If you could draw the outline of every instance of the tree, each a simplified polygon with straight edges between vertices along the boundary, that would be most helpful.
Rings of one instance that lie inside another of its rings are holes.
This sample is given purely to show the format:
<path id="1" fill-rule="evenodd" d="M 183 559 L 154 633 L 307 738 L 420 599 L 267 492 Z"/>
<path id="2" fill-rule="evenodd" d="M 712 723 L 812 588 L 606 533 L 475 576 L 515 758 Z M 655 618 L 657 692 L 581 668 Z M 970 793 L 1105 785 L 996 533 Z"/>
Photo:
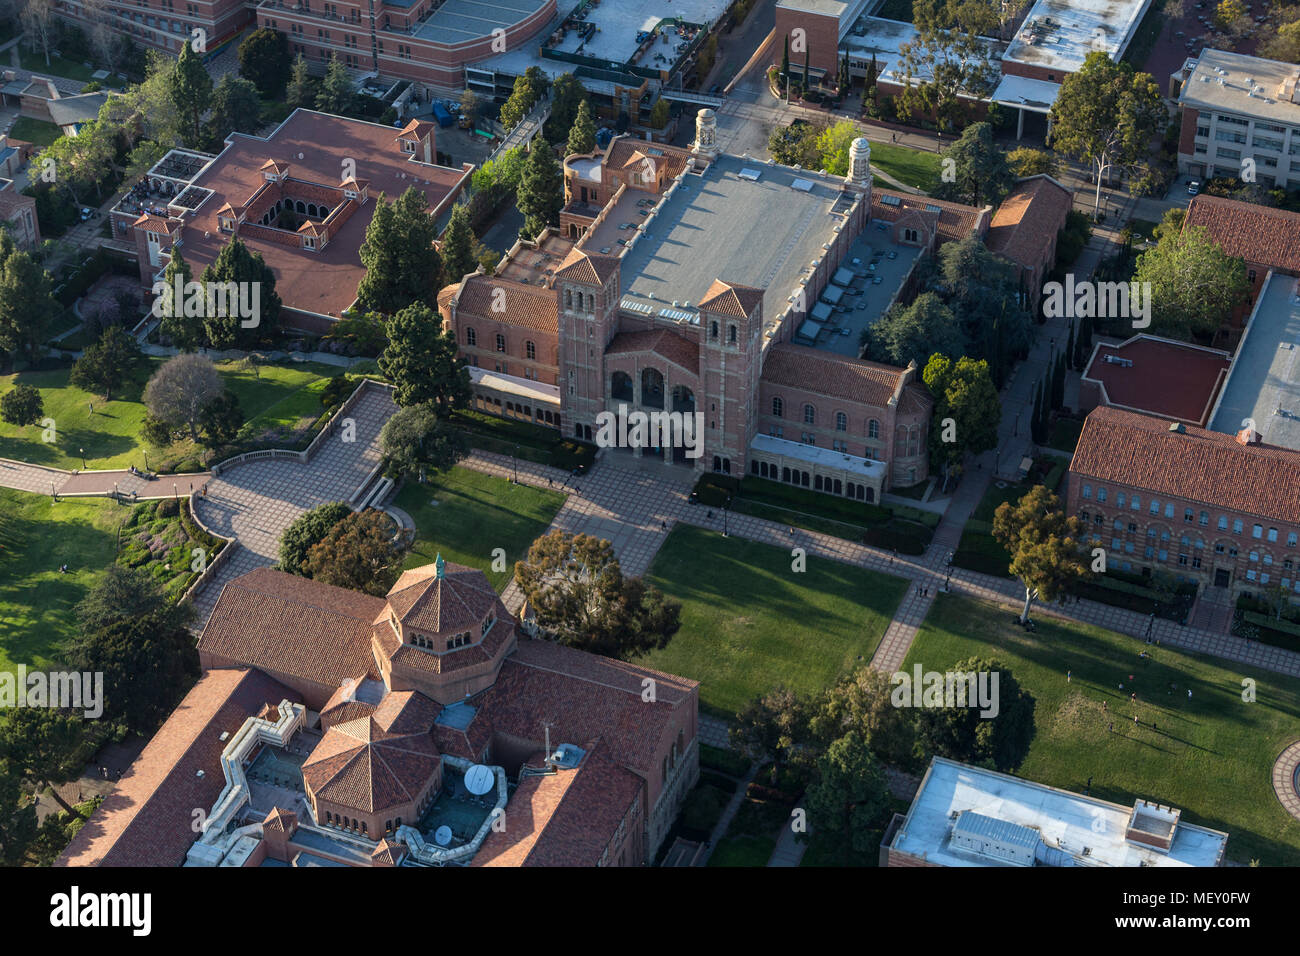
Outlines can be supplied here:
<path id="1" fill-rule="evenodd" d="M 0 758 L 42 789 L 49 787 L 55 800 L 65 811 L 79 817 L 83 816 L 59 795 L 56 787 L 78 777 L 93 748 L 90 736 L 84 733 L 85 721 L 81 714 L 48 707 L 13 707 L 0 712 Z"/>
<path id="2" fill-rule="evenodd" d="M 978 455 L 998 447 L 997 428 L 1001 418 L 1001 404 L 986 361 L 963 356 L 955 362 L 940 353 L 931 356 L 922 374 L 923 381 L 935 399 L 932 426 L 930 430 L 930 456 L 933 467 L 947 476 L 953 469 L 960 467 L 966 454 Z"/>
<path id="3" fill-rule="evenodd" d="M 570 73 L 566 72 L 557 77 L 553 84 L 551 94 L 551 114 L 544 126 L 544 136 L 548 142 L 558 145 L 572 139 L 571 129 L 578 117 L 581 104 L 587 103 L 590 118 L 590 105 L 586 91 L 581 82 Z M 568 149 L 570 154 L 576 150 Z M 582 152 L 591 152 L 590 148 Z"/>
<path id="4" fill-rule="evenodd" d="M 0 397 L 0 418 L 13 425 L 21 427 L 34 424 L 42 418 L 44 411 L 42 396 L 36 387 L 26 383 L 17 385 Z"/>
<path id="5" fill-rule="evenodd" d="M 434 243 L 437 236 L 437 224 L 429 213 L 427 196 L 414 187 L 410 187 L 390 204 L 381 193 L 360 250 L 360 259 L 367 270 L 356 291 L 362 310 L 391 314 L 413 304 L 436 307 L 439 278 L 443 275 L 440 257 Z"/>
<path id="6" fill-rule="evenodd" d="M 306 562 L 311 548 L 324 539 L 331 530 L 353 512 L 344 502 L 333 502 L 320 505 L 304 513 L 294 520 L 282 534 L 279 544 L 278 569 L 287 573 L 306 576 Z"/>
<path id="7" fill-rule="evenodd" d="M 784 37 L 784 46 L 781 64 L 780 75 L 784 78 L 789 76 L 790 66 L 789 54 L 790 44 L 789 33 Z"/>
<path id="8" fill-rule="evenodd" d="M 442 285 L 446 286 L 459 283 L 466 275 L 476 271 L 478 264 L 474 254 L 477 240 L 472 230 L 468 211 L 465 205 L 456 205 L 452 211 L 442 238 L 440 249 L 443 271 Z"/>
<path id="9" fill-rule="evenodd" d="M 39 49 L 44 56 L 46 68 L 51 66 L 50 54 L 52 41 L 56 28 L 53 0 L 26 0 L 20 15 L 20 21 L 25 34 L 34 49 Z"/>
<path id="10" fill-rule="evenodd" d="M 1044 174 L 1054 176 L 1058 175 L 1059 165 L 1054 155 L 1048 151 L 1035 149 L 1030 147 L 1019 147 L 1006 154 L 1006 161 L 1014 175 L 1021 178 Z"/>
<path id="11" fill-rule="evenodd" d="M 821 134 L 818 129 L 805 121 L 797 120 L 786 126 L 778 126 L 773 129 L 769 137 L 768 148 L 773 160 L 783 165 L 807 168 L 819 168 L 822 161 L 819 143 Z"/>
<path id="12" fill-rule="evenodd" d="M 547 80 L 544 73 L 537 66 L 528 67 L 524 75 L 517 77 L 510 96 L 502 107 L 499 116 L 500 123 L 508 130 L 514 127 L 531 111 L 538 100 L 547 93 Z"/>
<path id="13" fill-rule="evenodd" d="M 238 236 L 233 236 L 201 274 L 200 281 L 208 293 L 215 292 L 213 285 L 236 289 L 239 294 L 240 309 L 234 308 L 235 302 L 210 294 L 203 320 L 204 334 L 209 345 L 215 349 L 249 348 L 278 327 L 282 302 L 277 292 L 275 275 L 260 253 L 249 249 Z M 216 308 L 207 309 L 209 303 Z"/>
<path id="14" fill-rule="evenodd" d="M 977 700 L 954 701 L 955 706 L 927 706 L 919 709 L 918 724 L 921 747 L 927 753 L 978 765 L 991 765 L 1001 772 L 1014 771 L 1024 761 L 1035 733 L 1034 713 L 1036 704 L 1034 697 L 1022 688 L 1010 670 L 998 661 L 974 657 L 955 663 L 950 673 L 968 675 L 987 675 L 991 687 L 993 674 L 997 675 L 995 698 L 997 713 L 990 717 Z"/>
<path id="15" fill-rule="evenodd" d="M 927 291 L 918 296 L 911 304 L 906 306 L 896 305 L 864 333 L 869 355 L 874 360 L 903 367 L 914 361 L 919 368 L 932 354 L 939 353 L 950 356 L 961 356 L 965 350 L 965 338 L 952 311 L 935 292 Z"/>
<path id="16" fill-rule="evenodd" d="M 288 83 L 286 87 L 285 98 L 287 105 L 294 108 L 308 107 L 314 105 L 315 100 L 313 91 L 314 81 L 310 73 L 309 65 L 302 53 L 298 53 L 293 62 Z"/>
<path id="17" fill-rule="evenodd" d="M 252 31 L 241 43 L 238 50 L 239 72 L 242 77 L 255 85 L 258 91 L 269 99 L 279 99 L 284 96 L 290 77 L 292 60 L 287 36 L 277 30 L 263 27 Z"/>
<path id="18" fill-rule="evenodd" d="M 356 99 L 354 85 L 342 61 L 332 54 L 316 99 L 316 108 L 320 111 L 336 115 L 346 115 L 354 110 Z"/>
<path id="19" fill-rule="evenodd" d="M 576 117 L 568 136 L 567 147 L 567 155 L 594 153 L 596 146 L 596 132 L 589 101 L 584 98 L 579 104 Z"/>
<path id="20" fill-rule="evenodd" d="M 483 109 L 483 100 L 474 90 L 467 88 L 461 93 L 460 106 L 461 112 L 472 128 L 476 125 Z"/>
<path id="21" fill-rule="evenodd" d="M 997 4 L 971 3 L 960 0 L 916 0 L 913 4 L 913 22 L 916 29 L 915 39 L 900 44 L 899 50 L 904 89 L 896 99 L 901 114 L 933 113 L 942 127 L 950 127 L 961 120 L 965 110 L 961 96 L 962 92 L 985 95 L 991 92 L 998 70 L 991 58 L 989 49 L 980 38 L 997 26 Z"/>
<path id="22" fill-rule="evenodd" d="M 852 121 L 842 120 L 822 131 L 817 140 L 817 147 L 820 157 L 820 167 L 831 175 L 842 176 L 848 174 L 850 148 L 853 141 L 861 136 L 861 132 Z"/>
<path id="23" fill-rule="evenodd" d="M 1051 603 L 1073 582 L 1089 574 L 1082 552 L 1083 528 L 1079 517 L 1064 515 L 1059 498 L 1045 486 L 1037 485 L 1016 503 L 1004 502 L 995 511 L 992 534 L 1012 557 L 1009 571 L 1025 587 L 1025 602 L 1019 618 L 1022 623 L 1028 620 L 1031 607 L 1036 598 Z"/>
<path id="24" fill-rule="evenodd" d="M 26 860 L 28 848 L 36 836 L 38 829 L 35 801 L 28 801 L 23 793 L 21 773 L 8 761 L 0 761 L 0 865 L 11 867 L 20 866 Z"/>
<path id="25" fill-rule="evenodd" d="M 732 746 L 743 753 L 763 759 L 771 758 L 770 783 L 775 784 L 782 768 L 788 764 L 795 749 L 808 738 L 813 702 L 779 683 L 775 688 L 752 699 L 736 716 L 736 722 L 729 732 L 729 739 Z"/>
<path id="26" fill-rule="evenodd" d="M 180 55 L 170 78 L 171 95 L 177 111 L 184 120 L 188 142 L 197 147 L 201 142 L 201 119 L 211 105 L 213 85 L 212 80 L 200 56 L 188 41 L 181 44 Z"/>
<path id="27" fill-rule="evenodd" d="M 1235 24 L 1243 17 L 1247 16 L 1247 9 L 1242 0 L 1221 0 L 1215 9 L 1214 20 L 1219 29 L 1226 33 L 1231 33 Z"/>
<path id="28" fill-rule="evenodd" d="M 176 603 L 169 599 L 157 582 L 145 570 L 112 565 L 77 607 L 79 633 L 62 647 L 69 667 L 79 671 L 104 674 L 104 716 L 139 734 L 149 735 L 163 721 L 200 673 L 198 656 L 187 626 L 194 618 L 193 608 L 188 602 Z"/>
<path id="29" fill-rule="evenodd" d="M 1052 129 L 1049 146 L 1091 165 L 1096 179 L 1095 209 L 1099 215 L 1102 182 L 1113 167 L 1132 167 L 1148 154 L 1152 138 L 1167 122 L 1167 113 L 1157 85 L 1150 74 L 1139 73 L 1127 62 L 1114 63 L 1104 51 L 1094 51 L 1088 55 L 1079 71 L 1065 75 L 1050 114 Z"/>
<path id="30" fill-rule="evenodd" d="M 1260 44 L 1256 54 L 1262 57 L 1290 63 L 1300 63 L 1300 18 L 1278 26 L 1275 33 Z"/>
<path id="31" fill-rule="evenodd" d="M 965 353 L 973 358 L 988 360 L 995 384 L 1000 387 L 1010 369 L 1012 355 L 1026 353 L 1033 341 L 1033 319 L 1023 306 L 1024 294 L 1018 267 L 991 252 L 981 240 L 973 235 L 956 242 L 945 243 L 939 250 L 932 283 L 942 290 L 945 303 L 960 319 L 959 324 L 967 345 Z M 918 357 L 918 364 L 929 356 Z"/>
<path id="32" fill-rule="evenodd" d="M 525 218 L 521 234 L 530 238 L 537 238 L 545 227 L 558 225 L 559 213 L 564 201 L 561 171 L 550 148 L 545 143 L 535 140 L 530 146 L 517 193 L 517 207 Z"/>
<path id="33" fill-rule="evenodd" d="M 171 340 L 173 345 L 183 351 L 194 352 L 206 342 L 202 318 L 184 315 L 184 291 L 192 280 L 192 272 L 180 249 L 174 246 L 163 276 L 164 287 L 159 293 L 161 301 L 158 307 L 160 313 L 159 332 Z M 178 302 L 175 293 L 178 285 L 183 295 Z"/>
<path id="34" fill-rule="evenodd" d="M 862 736 L 853 731 L 834 741 L 817 763 L 817 778 L 805 794 L 809 824 L 818 831 L 836 835 L 842 847 L 846 864 L 852 857 L 852 853 L 870 853 L 879 846 L 881 817 L 889 805 L 889 790 L 883 769 Z"/>
<path id="35" fill-rule="evenodd" d="M 1183 339 L 1211 335 L 1230 320 L 1236 308 L 1248 300 L 1250 287 L 1243 259 L 1227 255 L 1208 235 L 1204 227 L 1194 227 L 1175 232 L 1164 232 L 1156 245 L 1138 256 L 1134 282 L 1151 284 L 1148 301 L 1151 311 L 1151 334 Z"/>
<path id="36" fill-rule="evenodd" d="M 561 643 L 594 653 L 627 661 L 666 646 L 680 627 L 681 605 L 640 579 L 624 577 L 610 542 L 583 534 L 573 535 L 555 530 L 533 541 L 525 561 L 516 562 L 515 579 L 534 612 L 540 630 Z"/>
<path id="37" fill-rule="evenodd" d="M 445 419 L 456 409 L 467 407 L 472 394 L 466 365 L 458 358 L 454 330 L 444 330 L 438 313 L 421 304 L 414 304 L 393 315 L 387 325 L 388 345 L 379 358 L 379 367 L 395 386 L 394 400 L 400 407 L 433 403 L 440 417 Z"/>
<path id="38" fill-rule="evenodd" d="M 50 275 L 30 253 L 16 249 L 6 233 L 0 230 L 4 237 L 0 241 L 0 353 L 17 353 L 25 355 L 33 363 L 38 357 L 51 317 L 59 313 L 59 308 L 51 293 L 52 284 Z"/>
<path id="39" fill-rule="evenodd" d="M 245 420 L 236 393 L 226 390 L 204 408 L 200 418 L 201 425 L 208 448 L 217 447 L 234 441 Z"/>
<path id="40" fill-rule="evenodd" d="M 851 78 L 848 53 L 846 51 L 839 63 L 837 78 L 837 88 L 839 95 L 843 96 L 849 89 L 851 82 Z"/>
<path id="41" fill-rule="evenodd" d="M 844 675 L 815 702 L 809 722 L 809 735 L 822 750 L 847 733 L 852 732 L 861 736 L 872 751 L 889 763 L 905 766 L 912 763 L 916 736 L 914 709 L 895 707 L 891 700 L 892 684 L 888 675 L 863 665 L 851 673 Z"/>
<path id="42" fill-rule="evenodd" d="M 211 361 L 197 354 L 185 353 L 173 357 L 161 366 L 148 381 L 144 393 L 144 403 L 152 416 L 174 427 L 186 426 L 195 442 L 199 441 L 198 426 L 207 407 L 223 394 L 224 388 L 220 375 Z"/>
<path id="43" fill-rule="evenodd" d="M 937 196 L 979 207 L 998 204 L 1010 191 L 1014 182 L 1014 176 L 1004 153 L 994 142 L 992 125 L 987 122 L 979 122 L 967 126 L 955 143 L 944 151 L 944 180 L 935 192 Z"/>
<path id="44" fill-rule="evenodd" d="M 225 74 L 217 84 L 213 92 L 211 114 L 208 122 L 209 140 L 218 148 L 231 132 L 255 132 L 261 125 L 260 113 L 261 102 L 257 87 L 249 80 L 238 78 L 231 74 Z"/>
<path id="45" fill-rule="evenodd" d="M 469 443 L 464 431 L 448 424 L 438 416 L 436 407 L 429 403 L 400 408 L 385 424 L 380 432 L 380 446 L 386 474 L 398 480 L 417 474 L 424 480 L 426 470 L 441 471 L 449 468 L 469 452 Z"/>
<path id="46" fill-rule="evenodd" d="M 88 347 L 74 365 L 69 378 L 70 384 L 82 389 L 103 394 L 105 401 L 111 401 L 114 393 L 138 368 L 143 358 L 138 342 L 132 335 L 119 326 L 111 326 L 105 329 L 98 342 Z"/>
<path id="47" fill-rule="evenodd" d="M 661 96 L 655 103 L 652 109 L 649 122 L 652 129 L 662 130 L 667 126 L 671 118 L 669 101 Z"/>
<path id="48" fill-rule="evenodd" d="M 1059 412 L 1064 406 L 1066 379 L 1066 367 L 1064 355 L 1062 354 L 1057 356 L 1054 369 L 1052 383 L 1052 409 Z"/>
<path id="49" fill-rule="evenodd" d="M 308 577 L 326 584 L 364 592 L 380 597 L 384 596 L 396 581 L 409 546 L 404 534 L 395 542 L 393 523 L 382 511 L 369 509 L 362 512 L 349 514 L 330 528 L 322 538 L 308 550 L 304 568 Z"/>

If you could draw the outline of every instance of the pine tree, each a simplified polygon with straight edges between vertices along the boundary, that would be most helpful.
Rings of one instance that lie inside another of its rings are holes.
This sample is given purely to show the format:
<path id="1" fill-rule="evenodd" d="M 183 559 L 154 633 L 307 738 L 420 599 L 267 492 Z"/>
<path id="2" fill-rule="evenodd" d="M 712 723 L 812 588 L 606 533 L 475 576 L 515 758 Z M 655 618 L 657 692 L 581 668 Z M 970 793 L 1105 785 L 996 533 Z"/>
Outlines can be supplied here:
<path id="1" fill-rule="evenodd" d="M 789 76 L 790 63 L 789 58 L 789 35 L 787 34 L 784 41 L 784 47 L 783 56 L 781 64 L 781 76 L 783 79 Z"/>
<path id="2" fill-rule="evenodd" d="M 286 90 L 285 98 L 288 105 L 295 108 L 311 106 L 314 101 L 311 90 L 312 82 L 308 64 L 304 56 L 300 52 L 293 63 L 289 81 Z"/>
<path id="3" fill-rule="evenodd" d="M 660 97 L 656 102 L 651 112 L 650 123 L 651 128 L 663 130 L 667 125 L 670 119 L 670 107 L 667 99 Z"/>
<path id="4" fill-rule="evenodd" d="M 521 181 L 517 193 L 517 208 L 526 216 L 521 234 L 529 238 L 536 238 L 546 226 L 558 224 L 559 212 L 563 204 L 563 189 L 559 167 L 549 147 L 543 142 L 534 141 L 530 147 Z"/>
<path id="5" fill-rule="evenodd" d="M 213 83 L 199 55 L 190 42 L 182 43 L 180 55 L 175 69 L 170 76 L 170 92 L 176 108 L 184 120 L 189 146 L 201 146 L 201 119 L 211 105 Z"/>
<path id="6" fill-rule="evenodd" d="M 360 250 L 360 259 L 367 270 L 356 291 L 362 310 L 391 314 L 413 303 L 421 302 L 433 309 L 436 305 L 436 296 L 443 271 L 438 251 L 435 247 L 436 223 L 429 214 L 427 198 L 423 192 L 411 187 L 395 201 L 388 204 L 381 195 Z"/>
<path id="7" fill-rule="evenodd" d="M 203 317 L 204 332 L 209 345 L 215 349 L 246 348 L 254 345 L 278 326 L 281 301 L 275 290 L 275 275 L 260 253 L 248 249 L 238 237 L 233 237 L 201 275 L 200 280 L 206 289 L 211 283 L 234 283 L 246 308 L 255 301 L 257 305 L 256 325 L 245 325 L 253 316 L 247 318 L 235 311 L 231 302 Z"/>
<path id="8" fill-rule="evenodd" d="M 186 317 L 184 311 L 185 288 L 192 280 L 192 271 L 179 248 L 174 247 L 163 277 L 164 287 L 160 293 L 161 302 L 158 309 L 161 313 L 159 332 L 170 339 L 173 345 L 183 351 L 194 352 L 205 342 L 202 317 Z M 175 295 L 179 278 L 180 296 Z"/>
<path id="9" fill-rule="evenodd" d="M 468 210 L 464 205 L 457 205 L 453 209 L 443 235 L 440 251 L 444 271 L 443 286 L 459 283 L 465 275 L 474 272 L 478 265 L 474 252 L 476 239 L 471 228 Z"/>
<path id="10" fill-rule="evenodd" d="M 806 92 L 811 87 L 810 74 L 810 49 L 805 43 L 805 60 L 803 69 L 802 90 Z"/>
<path id="11" fill-rule="evenodd" d="M 327 71 L 316 99 L 316 107 L 323 112 L 339 115 L 345 115 L 351 111 L 354 105 L 356 96 L 352 82 L 342 62 L 336 56 L 331 56 Z"/>
<path id="12" fill-rule="evenodd" d="M 585 97 L 579 104 L 574 122 L 569 132 L 567 144 L 567 151 L 569 155 L 580 154 L 585 155 L 593 152 L 596 148 L 595 129 L 590 103 Z"/>
<path id="13" fill-rule="evenodd" d="M 395 386 L 394 400 L 402 408 L 432 402 L 439 418 L 445 419 L 453 410 L 467 407 L 472 391 L 465 363 L 457 357 L 458 350 L 454 332 L 443 329 L 441 315 L 422 303 L 416 302 L 395 313 L 387 323 L 388 344 L 378 361 L 379 367 Z"/>

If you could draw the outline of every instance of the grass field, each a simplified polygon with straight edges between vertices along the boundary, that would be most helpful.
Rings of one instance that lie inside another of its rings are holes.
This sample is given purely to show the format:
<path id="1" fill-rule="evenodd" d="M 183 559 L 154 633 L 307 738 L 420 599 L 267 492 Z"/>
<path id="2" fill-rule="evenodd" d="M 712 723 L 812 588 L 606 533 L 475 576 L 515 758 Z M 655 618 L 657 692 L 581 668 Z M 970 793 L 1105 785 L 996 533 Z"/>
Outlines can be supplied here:
<path id="1" fill-rule="evenodd" d="M 38 147 L 42 148 L 47 147 L 62 135 L 59 127 L 53 123 L 34 119 L 30 117 L 19 117 L 15 122 L 9 133 L 10 138 L 29 142 Z"/>
<path id="2" fill-rule="evenodd" d="M 458 466 L 422 485 L 409 481 L 396 498 L 395 505 L 410 514 L 417 526 L 417 540 L 405 564 L 406 568 L 432 563 L 440 552 L 446 561 L 483 569 L 496 590 L 502 591 L 512 576 L 515 562 L 524 558 L 531 543 L 545 532 L 565 499 L 560 493 L 519 485 Z M 505 571 L 493 570 L 493 550 L 499 548 L 505 551 Z"/>
<path id="3" fill-rule="evenodd" d="M 942 160 L 939 154 L 889 143 L 871 142 L 871 162 L 891 177 L 926 192 L 931 192 L 937 187 L 942 166 Z"/>
<path id="4" fill-rule="evenodd" d="M 69 369 L 18 373 L 0 377 L 0 395 L 17 384 L 32 384 L 40 390 L 44 404 L 44 415 L 55 420 L 54 442 L 45 443 L 40 425 L 21 428 L 0 422 L 0 456 L 62 469 L 81 469 L 83 465 L 79 449 L 85 448 L 85 467 L 94 469 L 145 467 L 141 429 L 146 410 L 141 398 L 146 381 L 161 362 L 153 358 L 145 364 L 133 383 L 126 385 L 112 403 L 68 384 Z M 260 422 L 265 415 L 268 427 L 293 417 L 296 422 L 302 411 L 314 401 L 319 415 L 319 394 L 297 395 L 311 385 L 341 371 L 335 367 L 311 364 L 260 366 L 257 375 L 235 363 L 222 363 L 217 366 L 228 388 L 237 394 L 243 414 Z"/>
<path id="5" fill-rule="evenodd" d="M 793 573 L 790 551 L 682 525 L 672 532 L 659 552 L 648 577 L 654 584 L 683 604 L 682 626 L 669 645 L 641 660 L 648 666 L 701 681 L 701 708 L 729 717 L 757 695 L 781 683 L 801 692 L 815 692 L 831 684 L 839 674 L 870 659 L 906 590 L 906 581 L 827 559 L 809 557 L 803 573 Z"/>
<path id="6" fill-rule="evenodd" d="M 130 515 L 130 510 L 103 499 L 65 499 L 56 504 L 48 497 L 0 488 L 0 671 L 11 671 L 19 663 L 34 667 L 47 667 L 55 663 L 53 646 L 72 636 L 74 628 L 72 608 L 85 596 L 104 568 L 113 562 L 118 524 Z M 60 574 L 58 568 L 69 564 L 68 574 Z"/>
<path id="7" fill-rule="evenodd" d="M 1020 684 L 1036 698 L 1036 736 L 1018 776 L 1074 791 L 1082 791 L 1091 777 L 1093 795 L 1124 805 L 1146 797 L 1184 810 L 1184 820 L 1229 832 L 1228 857 L 1243 862 L 1258 858 L 1264 865 L 1300 865 L 1300 823 L 1285 812 L 1273 793 L 1270 781 L 1272 763 L 1286 746 L 1300 737 L 1300 688 L 1291 679 L 1156 645 L 1149 661 L 1138 658 L 1143 646 L 1129 637 L 1092 626 L 1039 619 L 1037 632 L 1031 635 L 1012 624 L 1013 610 L 940 594 L 903 665 L 940 671 L 973 654 L 997 659 L 1013 672 Z M 1243 702 L 1243 679 L 1255 680 L 1256 702 Z M 1129 693 L 1137 690 L 1139 726 L 1134 725 Z"/>
<path id="8" fill-rule="evenodd" d="M 40 75 L 63 77 L 88 83 L 92 80 L 94 69 L 86 66 L 83 62 L 70 60 L 51 52 L 48 66 L 43 52 L 30 50 L 20 43 L 20 62 L 22 68 Z"/>

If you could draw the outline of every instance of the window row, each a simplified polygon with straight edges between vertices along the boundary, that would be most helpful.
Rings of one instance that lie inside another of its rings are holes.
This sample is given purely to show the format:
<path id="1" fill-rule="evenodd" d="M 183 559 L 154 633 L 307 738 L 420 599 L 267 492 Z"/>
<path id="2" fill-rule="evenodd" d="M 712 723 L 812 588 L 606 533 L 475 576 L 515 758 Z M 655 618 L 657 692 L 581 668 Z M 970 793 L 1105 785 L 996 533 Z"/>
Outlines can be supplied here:
<path id="1" fill-rule="evenodd" d="M 1220 514 L 1213 521 L 1219 531 L 1245 534 L 1245 520 Z M 1208 527 L 1212 517 L 1209 511 L 1182 507 L 1182 518 L 1185 523 Z M 1142 511 L 1142 499 L 1140 495 L 1116 491 L 1114 503 L 1116 507 L 1136 511 Z M 1176 519 L 1178 508 L 1171 502 L 1161 503 L 1160 499 L 1151 498 L 1147 510 L 1150 515 L 1162 515 L 1168 519 Z M 1266 527 L 1259 523 L 1252 523 L 1251 537 L 1276 542 L 1280 540 L 1281 533 L 1277 527 Z M 1107 503 L 1109 496 L 1108 488 L 1099 485 L 1095 490 L 1095 500 L 1099 503 Z M 1081 497 L 1086 500 L 1094 500 L 1094 490 L 1092 484 L 1084 483 L 1081 487 Z M 1296 546 L 1300 539 L 1300 533 L 1293 531 L 1286 533 L 1287 546 Z"/>
<path id="2" fill-rule="evenodd" d="M 875 488 L 856 482 L 814 474 L 810 485 L 808 472 L 755 459 L 751 461 L 751 474 L 767 479 L 786 483 L 860 501 L 875 502 Z"/>
<path id="3" fill-rule="evenodd" d="M 817 425 L 818 415 L 816 407 L 809 402 L 802 405 L 802 420 L 805 425 Z M 836 411 L 833 417 L 835 431 L 848 432 L 848 415 L 842 411 Z M 878 439 L 880 435 L 880 422 L 874 418 L 867 421 L 866 432 L 868 438 Z M 784 418 L 785 404 L 781 397 L 775 396 L 772 400 L 772 415 L 777 418 Z"/>

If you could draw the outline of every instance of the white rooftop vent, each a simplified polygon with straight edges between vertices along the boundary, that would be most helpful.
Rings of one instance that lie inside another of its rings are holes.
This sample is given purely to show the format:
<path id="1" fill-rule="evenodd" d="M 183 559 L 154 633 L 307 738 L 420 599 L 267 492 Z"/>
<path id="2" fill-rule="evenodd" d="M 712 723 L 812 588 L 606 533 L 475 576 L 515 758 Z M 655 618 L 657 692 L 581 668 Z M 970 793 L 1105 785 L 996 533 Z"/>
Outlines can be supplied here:
<path id="1" fill-rule="evenodd" d="M 791 186 L 792 189 L 803 192 L 809 192 L 813 189 L 814 185 L 810 180 L 799 178 L 792 181 Z"/>
<path id="2" fill-rule="evenodd" d="M 749 167 L 745 167 L 738 174 L 739 178 L 751 181 L 758 181 L 761 176 L 761 171 Z"/>
<path id="3" fill-rule="evenodd" d="M 223 742 L 227 740 L 229 736 L 229 732 L 224 731 L 219 735 L 219 740 Z"/>

